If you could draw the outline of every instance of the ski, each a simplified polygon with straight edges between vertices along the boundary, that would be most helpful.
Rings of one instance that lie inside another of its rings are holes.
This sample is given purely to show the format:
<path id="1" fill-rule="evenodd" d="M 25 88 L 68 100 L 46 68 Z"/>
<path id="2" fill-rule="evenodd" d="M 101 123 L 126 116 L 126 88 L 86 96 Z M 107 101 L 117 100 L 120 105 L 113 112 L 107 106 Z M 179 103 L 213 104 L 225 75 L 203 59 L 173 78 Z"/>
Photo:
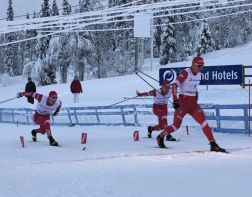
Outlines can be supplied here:
<path id="1" fill-rule="evenodd" d="M 57 145 L 59 146 L 50 146 L 50 144 L 45 142 L 39 141 L 28 140 L 30 141 L 28 142 L 37 143 L 43 145 L 45 145 L 51 147 L 64 147 L 60 144 Z"/>
<path id="2" fill-rule="evenodd" d="M 151 138 L 144 136 L 145 137 L 141 137 L 145 139 L 156 140 L 156 138 Z M 170 142 L 180 142 L 181 139 L 179 138 L 174 141 L 167 141 Z M 163 140 L 166 141 L 168 140 Z"/>
<path id="3" fill-rule="evenodd" d="M 77 124 L 74 123 L 72 123 L 67 126 L 69 127 L 73 127 Z"/>
<path id="4" fill-rule="evenodd" d="M 171 154 L 183 154 L 198 153 L 203 153 L 201 154 L 208 153 L 221 153 L 230 154 L 230 151 L 221 152 L 217 152 L 208 150 L 191 150 L 187 151 L 180 151 L 176 152 L 176 151 Z M 163 149 L 167 149 L 171 150 L 172 148 L 167 147 L 163 148 L 161 148 L 157 146 L 154 147 L 156 148 Z M 236 149 L 228 149 L 231 150 L 238 150 Z"/>
<path id="5" fill-rule="evenodd" d="M 162 149 L 167 149 L 171 150 L 172 149 L 168 147 L 162 148 L 161 148 L 157 146 L 155 146 L 155 148 Z"/>
<path id="6" fill-rule="evenodd" d="M 34 141 L 30 140 L 27 142 L 37 143 L 44 146 L 53 147 L 69 148 L 72 149 L 79 149 L 74 147 L 73 147 L 69 145 L 66 145 L 58 144 L 58 146 L 50 146 L 49 143 L 41 141 Z M 87 148 L 85 145 L 82 149 L 81 147 L 81 150 L 86 150 Z"/>

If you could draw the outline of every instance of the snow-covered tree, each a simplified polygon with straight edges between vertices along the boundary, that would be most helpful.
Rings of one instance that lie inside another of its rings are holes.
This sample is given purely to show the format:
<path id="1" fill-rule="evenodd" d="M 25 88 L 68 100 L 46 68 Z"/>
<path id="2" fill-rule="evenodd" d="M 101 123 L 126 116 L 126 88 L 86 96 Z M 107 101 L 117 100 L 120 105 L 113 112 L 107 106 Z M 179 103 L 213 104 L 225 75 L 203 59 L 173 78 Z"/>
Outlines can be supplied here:
<path id="1" fill-rule="evenodd" d="M 5 54 L 4 63 L 6 67 L 7 73 L 11 76 L 15 76 L 20 74 L 21 72 L 19 68 L 17 54 L 18 56 L 18 44 L 10 44 L 5 47 Z M 14 19 L 14 13 L 12 5 L 12 0 L 8 0 L 7 19 L 7 21 L 13 21 Z M 18 38 L 17 37 L 16 33 L 12 32 L 5 34 L 5 42 L 9 43 L 14 41 Z"/>
<path id="2" fill-rule="evenodd" d="M 71 6 L 68 2 L 67 0 L 63 0 L 63 10 L 62 15 L 70 15 L 71 13 Z"/>
<path id="3" fill-rule="evenodd" d="M 153 49 L 153 53 L 154 57 L 159 57 L 160 53 L 161 43 L 161 39 L 162 31 L 161 24 L 161 20 L 159 17 L 156 21 L 155 19 L 155 24 L 153 24 L 158 26 L 154 27 L 154 32 L 153 39 L 154 45 L 153 43 L 154 48 Z"/>
<path id="4" fill-rule="evenodd" d="M 25 76 L 26 77 L 31 76 L 34 80 L 36 77 L 31 75 L 36 62 L 38 56 L 36 48 L 37 43 L 37 39 L 32 39 L 27 41 L 26 40 L 24 47 L 24 66 L 23 73 Z M 37 33 L 38 34 L 36 30 L 28 30 L 27 29 L 25 38 L 30 39 L 28 38 L 33 38 L 37 37 Z M 34 10 L 34 13 L 33 18 L 36 18 L 36 14 Z"/>
<path id="5" fill-rule="evenodd" d="M 171 23 L 175 21 L 174 20 L 173 17 L 169 17 L 168 21 L 168 24 L 164 26 L 162 26 L 161 46 L 160 51 L 160 63 L 161 65 L 165 65 L 170 62 L 175 62 L 176 58 L 175 59 L 176 47 L 176 41 L 174 37 L 175 35 L 174 33 L 175 29 L 173 24 Z"/>
<path id="6" fill-rule="evenodd" d="M 79 10 L 81 13 L 86 12 L 93 10 L 93 1 L 91 0 L 79 0 Z"/>
<path id="7" fill-rule="evenodd" d="M 59 14 L 59 12 L 56 0 L 53 0 L 52 9 L 52 16 L 58 16 Z"/>
<path id="8" fill-rule="evenodd" d="M 91 35 L 87 32 L 82 32 L 78 34 L 77 34 L 73 37 L 72 37 L 71 41 L 72 48 L 74 45 L 75 51 L 74 49 L 72 59 L 72 63 L 74 66 L 74 73 L 79 76 L 80 80 L 83 81 L 85 76 L 85 72 L 87 69 L 87 65 L 89 61 L 90 63 L 91 52 L 92 46 L 93 48 L 91 41 Z M 86 71 L 89 72 L 91 71 Z"/>
<path id="9" fill-rule="evenodd" d="M 204 20 L 200 29 L 200 34 L 196 51 L 198 55 L 205 54 L 207 52 L 211 51 L 215 49 L 215 43 L 211 35 L 211 31 L 209 26 L 207 22 Z"/>
<path id="10" fill-rule="evenodd" d="M 49 17 L 51 12 L 50 9 L 50 4 L 49 0 L 43 0 L 42 4 L 41 5 L 42 9 L 41 10 L 41 17 Z"/>
<path id="11" fill-rule="evenodd" d="M 12 4 L 12 0 L 8 0 L 7 16 L 7 21 L 13 21 L 14 19 L 14 12 Z"/>

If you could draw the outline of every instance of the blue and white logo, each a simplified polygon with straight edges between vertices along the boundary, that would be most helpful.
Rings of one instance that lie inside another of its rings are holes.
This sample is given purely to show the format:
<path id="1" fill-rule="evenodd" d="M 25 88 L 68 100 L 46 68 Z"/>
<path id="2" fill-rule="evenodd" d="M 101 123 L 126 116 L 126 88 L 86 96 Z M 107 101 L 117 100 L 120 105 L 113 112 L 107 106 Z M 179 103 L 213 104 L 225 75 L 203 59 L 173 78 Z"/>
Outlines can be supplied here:
<path id="1" fill-rule="evenodd" d="M 163 78 L 162 76 L 163 80 L 167 80 L 171 82 L 169 83 L 173 83 L 175 80 L 177 76 L 176 72 L 174 71 L 176 70 L 170 69 L 168 70 L 166 70 L 163 74 Z"/>

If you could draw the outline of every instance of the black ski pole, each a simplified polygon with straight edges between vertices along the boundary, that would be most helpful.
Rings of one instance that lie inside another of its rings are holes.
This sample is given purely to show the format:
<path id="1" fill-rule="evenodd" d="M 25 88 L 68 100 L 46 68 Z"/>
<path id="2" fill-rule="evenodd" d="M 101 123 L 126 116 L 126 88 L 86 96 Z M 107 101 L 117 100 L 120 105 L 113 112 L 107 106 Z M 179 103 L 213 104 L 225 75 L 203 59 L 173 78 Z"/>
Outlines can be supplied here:
<path id="1" fill-rule="evenodd" d="M 147 74 L 142 71 L 138 69 L 136 69 L 137 71 L 150 78 L 159 83 L 160 82 L 156 79 Z M 136 73 L 137 73 L 137 72 L 136 71 Z"/>
<path id="2" fill-rule="evenodd" d="M 140 98 L 134 98 L 124 97 L 124 99 L 153 99 L 151 98 L 144 98 L 138 97 Z"/>
<path id="3" fill-rule="evenodd" d="M 13 100 L 19 97 L 16 97 L 18 96 L 11 98 L 1 101 L 0 104 Z"/>
<path id="4" fill-rule="evenodd" d="M 139 77 L 151 87 L 155 90 L 160 94 L 162 93 L 155 88 L 148 82 L 142 77 L 137 73 L 136 73 Z M 168 100 L 169 103 L 173 103 L 172 102 Z"/>
<path id="5" fill-rule="evenodd" d="M 135 97 L 131 97 L 123 100 L 110 105 L 105 107 L 106 108 L 112 107 L 113 106 L 127 101 L 131 99 L 133 99 L 139 96 L 133 96 Z"/>
<path id="6" fill-rule="evenodd" d="M 155 88 L 148 82 L 136 72 L 137 77 L 138 76 L 146 83 L 151 87 L 158 92 L 160 92 Z"/>

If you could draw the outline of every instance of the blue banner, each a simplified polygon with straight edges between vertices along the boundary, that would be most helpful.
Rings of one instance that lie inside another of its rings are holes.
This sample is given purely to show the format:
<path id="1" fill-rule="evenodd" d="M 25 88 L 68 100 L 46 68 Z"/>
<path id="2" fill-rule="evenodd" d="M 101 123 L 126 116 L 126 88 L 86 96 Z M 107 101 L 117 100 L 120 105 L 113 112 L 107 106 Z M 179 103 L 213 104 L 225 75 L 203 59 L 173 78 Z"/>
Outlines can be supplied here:
<path id="1" fill-rule="evenodd" d="M 241 85 L 242 83 L 242 65 L 222 65 L 220 66 L 205 66 L 202 71 L 201 74 L 201 80 L 200 85 L 233 85 L 237 84 Z M 169 80 L 172 84 L 174 82 L 176 78 L 182 70 L 183 70 L 187 67 L 182 67 L 178 68 L 163 68 L 159 69 L 159 81 L 161 85 L 165 79 Z"/>

